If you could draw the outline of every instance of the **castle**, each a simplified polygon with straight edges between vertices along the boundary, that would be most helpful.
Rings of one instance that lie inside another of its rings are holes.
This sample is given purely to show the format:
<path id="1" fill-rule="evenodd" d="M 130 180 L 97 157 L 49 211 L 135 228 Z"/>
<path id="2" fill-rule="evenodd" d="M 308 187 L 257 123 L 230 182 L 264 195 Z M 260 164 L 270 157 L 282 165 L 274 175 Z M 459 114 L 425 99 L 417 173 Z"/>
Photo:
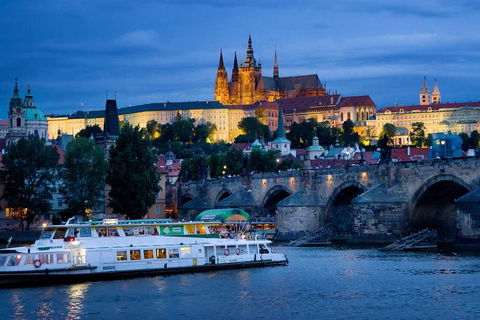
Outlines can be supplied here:
<path id="1" fill-rule="evenodd" d="M 438 86 L 437 79 L 435 79 L 433 92 L 430 92 L 427 82 L 426 77 L 425 75 L 423 85 L 420 91 L 420 105 L 424 105 L 437 104 L 441 103 L 441 95 Z"/>
<path id="2" fill-rule="evenodd" d="M 228 76 L 224 64 L 222 51 L 220 51 L 220 56 L 215 85 L 215 95 L 214 99 L 225 105 L 249 105 L 259 101 L 267 101 L 272 102 L 278 99 L 292 98 L 310 96 L 321 96 L 326 95 L 326 90 L 320 81 L 318 75 L 309 75 L 286 77 L 280 77 L 277 59 L 277 54 L 275 49 L 273 77 L 263 76 L 261 63 L 255 60 L 251 37 L 249 34 L 246 60 L 238 65 L 236 53 L 235 54 L 232 72 L 230 81 L 228 81 Z"/>

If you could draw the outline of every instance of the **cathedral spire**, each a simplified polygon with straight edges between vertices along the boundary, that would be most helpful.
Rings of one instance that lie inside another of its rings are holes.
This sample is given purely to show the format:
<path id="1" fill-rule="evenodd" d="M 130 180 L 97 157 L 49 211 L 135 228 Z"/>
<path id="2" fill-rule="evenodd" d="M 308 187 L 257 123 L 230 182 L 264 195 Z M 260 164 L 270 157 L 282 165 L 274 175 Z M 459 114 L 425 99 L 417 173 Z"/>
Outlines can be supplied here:
<path id="1" fill-rule="evenodd" d="M 434 86 L 432 94 L 432 102 L 436 104 L 441 103 L 441 93 L 440 93 L 436 77 L 435 79 Z"/>
<path id="2" fill-rule="evenodd" d="M 233 65 L 231 81 L 234 82 L 238 81 L 239 77 L 239 71 L 236 52 L 235 50 L 234 61 Z"/>
<path id="3" fill-rule="evenodd" d="M 426 76 L 424 76 L 424 80 L 423 85 L 421 91 L 421 93 L 429 93 L 429 90 L 426 78 Z"/>
<path id="4" fill-rule="evenodd" d="M 277 53 L 275 48 L 274 66 L 273 74 L 273 78 L 276 80 L 279 80 L 279 73 L 277 59 Z"/>
<path id="5" fill-rule="evenodd" d="M 223 58 L 222 50 L 221 48 L 220 55 L 218 70 L 225 70 Z"/>
<path id="6" fill-rule="evenodd" d="M 279 105 L 278 125 L 277 128 L 277 139 L 282 138 L 286 139 L 286 135 L 283 117 L 283 113 L 282 102 L 280 102 Z"/>
<path id="7" fill-rule="evenodd" d="M 244 63 L 245 67 L 249 67 L 251 66 L 255 67 L 256 65 L 256 61 L 254 57 L 254 53 L 252 45 L 251 35 L 249 33 L 247 52 L 247 56 Z"/>

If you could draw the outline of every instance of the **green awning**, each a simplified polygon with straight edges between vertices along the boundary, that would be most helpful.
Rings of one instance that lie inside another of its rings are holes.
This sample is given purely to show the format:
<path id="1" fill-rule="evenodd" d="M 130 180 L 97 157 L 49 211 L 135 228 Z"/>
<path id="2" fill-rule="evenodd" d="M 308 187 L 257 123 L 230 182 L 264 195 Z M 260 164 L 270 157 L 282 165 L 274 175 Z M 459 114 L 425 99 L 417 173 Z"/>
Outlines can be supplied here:
<path id="1" fill-rule="evenodd" d="M 195 220 L 196 221 L 206 222 L 215 221 L 227 222 L 228 221 L 243 221 L 250 222 L 250 216 L 245 211 L 241 209 L 234 208 L 232 209 L 213 209 L 204 211 L 197 216 Z"/>

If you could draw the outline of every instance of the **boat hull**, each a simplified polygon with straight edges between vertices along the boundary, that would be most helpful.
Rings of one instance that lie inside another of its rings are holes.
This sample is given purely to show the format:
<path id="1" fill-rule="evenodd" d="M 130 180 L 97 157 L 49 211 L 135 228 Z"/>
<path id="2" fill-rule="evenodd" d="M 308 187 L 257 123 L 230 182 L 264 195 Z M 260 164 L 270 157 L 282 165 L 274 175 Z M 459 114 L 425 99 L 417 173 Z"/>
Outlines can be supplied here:
<path id="1" fill-rule="evenodd" d="M 75 270 L 66 269 L 57 271 L 53 270 L 42 270 L 31 272 L 19 272 L 15 273 L 9 272 L 0 273 L 0 288 L 25 287 L 76 283 L 88 281 L 99 281 L 125 279 L 140 277 L 155 276 L 203 272 L 223 270 L 262 267 L 279 266 L 288 264 L 288 259 L 275 261 L 273 260 L 264 260 L 232 263 L 212 264 L 196 266 L 160 268 L 155 269 L 122 271 L 102 272 L 92 272 L 86 268 Z"/>

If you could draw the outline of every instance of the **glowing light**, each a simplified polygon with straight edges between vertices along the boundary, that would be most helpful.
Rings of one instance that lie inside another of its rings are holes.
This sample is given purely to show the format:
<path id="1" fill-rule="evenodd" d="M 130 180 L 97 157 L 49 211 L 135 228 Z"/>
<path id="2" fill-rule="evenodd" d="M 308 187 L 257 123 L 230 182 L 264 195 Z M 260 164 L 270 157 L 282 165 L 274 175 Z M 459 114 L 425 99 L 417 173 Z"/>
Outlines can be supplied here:
<path id="1" fill-rule="evenodd" d="M 368 177 L 367 173 L 366 172 L 362 172 L 362 176 L 361 174 L 362 179 L 367 179 Z"/>
<path id="2" fill-rule="evenodd" d="M 327 177 L 327 181 L 333 181 L 333 177 L 330 173 Z"/>
<path id="3" fill-rule="evenodd" d="M 45 228 L 47 225 L 47 223 L 43 223 L 42 226 L 43 227 Z"/>

